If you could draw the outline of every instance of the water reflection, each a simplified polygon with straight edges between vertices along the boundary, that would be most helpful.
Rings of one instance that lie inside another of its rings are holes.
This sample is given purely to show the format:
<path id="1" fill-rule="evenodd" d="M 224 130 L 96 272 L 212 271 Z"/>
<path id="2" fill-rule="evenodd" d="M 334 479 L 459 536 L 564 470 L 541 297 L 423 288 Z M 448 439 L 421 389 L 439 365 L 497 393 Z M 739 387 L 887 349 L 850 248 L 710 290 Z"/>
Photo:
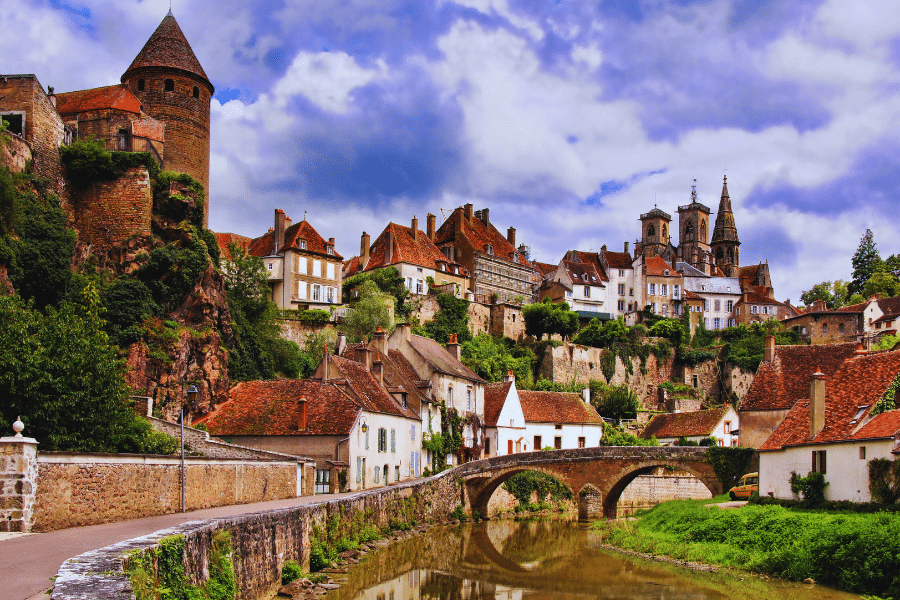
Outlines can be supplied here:
<path id="1" fill-rule="evenodd" d="M 329 600 L 415 600 L 438 599 L 465 600 L 578 599 L 617 600 L 713 600 L 737 597 L 748 600 L 846 600 L 857 596 L 802 584 L 772 583 L 749 577 L 743 582 L 732 576 L 717 574 L 693 574 L 677 567 L 639 560 L 632 560 L 600 549 L 597 535 L 573 522 L 559 520 L 522 522 L 500 520 L 483 523 L 433 529 L 427 535 L 396 543 L 370 556 L 352 568 L 342 589 L 324 596 Z"/>

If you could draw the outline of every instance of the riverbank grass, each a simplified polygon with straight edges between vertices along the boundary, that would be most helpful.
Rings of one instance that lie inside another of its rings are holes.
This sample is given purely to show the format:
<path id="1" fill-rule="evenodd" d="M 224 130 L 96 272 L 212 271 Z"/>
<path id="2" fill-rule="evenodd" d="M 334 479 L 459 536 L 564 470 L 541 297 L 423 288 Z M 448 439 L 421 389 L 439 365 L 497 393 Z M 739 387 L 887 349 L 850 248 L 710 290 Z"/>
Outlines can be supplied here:
<path id="1" fill-rule="evenodd" d="M 745 506 L 739 509 L 725 509 L 704 506 L 712 502 L 725 501 L 724 497 L 698 501 L 672 501 L 661 504 L 628 520 L 594 523 L 591 528 L 602 533 L 605 543 L 628 550 L 764 573 L 791 580 L 813 579 L 817 582 L 857 593 L 900 598 L 900 516 L 895 513 L 851 514 L 789 509 L 778 506 Z"/>

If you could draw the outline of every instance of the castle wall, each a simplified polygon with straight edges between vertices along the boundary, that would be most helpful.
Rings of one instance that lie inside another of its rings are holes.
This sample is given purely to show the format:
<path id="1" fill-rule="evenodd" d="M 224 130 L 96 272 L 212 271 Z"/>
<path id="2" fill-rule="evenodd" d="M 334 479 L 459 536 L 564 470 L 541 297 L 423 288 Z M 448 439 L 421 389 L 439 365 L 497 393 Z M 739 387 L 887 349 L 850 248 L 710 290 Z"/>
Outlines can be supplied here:
<path id="1" fill-rule="evenodd" d="M 203 185 L 207 196 L 204 206 L 204 226 L 208 225 L 209 201 L 210 109 L 211 94 L 207 83 L 199 78 L 162 68 L 144 68 L 134 74 L 125 82 L 142 104 L 144 112 L 165 123 L 165 146 L 164 169 L 189 174 Z M 165 79 L 173 79 L 174 91 L 164 91 Z M 145 80 L 145 89 L 138 92 L 137 83 L 138 78 Z M 199 97 L 193 98 L 193 91 L 197 87 Z"/>
<path id="2" fill-rule="evenodd" d="M 6 166 L 12 173 L 20 173 L 25 172 L 33 157 L 31 149 L 28 143 L 23 139 L 14 135 L 8 135 L 8 141 L 4 144 L 0 144 L 0 165 Z"/>
<path id="3" fill-rule="evenodd" d="M 75 226 L 79 231 L 79 239 L 96 247 L 108 249 L 136 234 L 150 233 L 152 209 L 152 196 L 149 175 L 145 167 L 131 168 L 114 180 L 97 180 L 84 189 L 73 190 L 71 206 L 75 220 Z"/>

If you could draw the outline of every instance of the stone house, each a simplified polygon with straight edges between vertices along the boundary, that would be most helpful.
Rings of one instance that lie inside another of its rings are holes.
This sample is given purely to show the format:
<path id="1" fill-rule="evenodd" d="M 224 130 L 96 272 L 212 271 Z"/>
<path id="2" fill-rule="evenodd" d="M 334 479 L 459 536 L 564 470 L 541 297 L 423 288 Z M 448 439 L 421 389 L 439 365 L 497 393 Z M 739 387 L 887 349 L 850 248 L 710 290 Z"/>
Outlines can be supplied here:
<path id="1" fill-rule="evenodd" d="M 332 305 L 342 304 L 342 258 L 335 250 L 335 241 L 333 237 L 326 241 L 306 219 L 294 225 L 282 210 L 275 209 L 275 226 L 262 236 L 251 241 L 248 246 L 248 254 L 262 259 L 269 275 L 269 282 L 272 289 L 272 300 L 282 309 L 320 309 L 329 310 Z"/>
<path id="2" fill-rule="evenodd" d="M 488 208 L 473 213 L 473 205 L 468 204 L 457 208 L 435 233 L 434 242 L 451 263 L 458 263 L 470 273 L 469 289 L 476 302 L 489 303 L 493 301 L 529 303 L 535 301 L 542 278 L 522 251 L 516 248 L 515 228 L 510 227 L 505 237 L 490 222 Z"/>
<path id="3" fill-rule="evenodd" d="M 675 265 L 668 263 L 659 256 L 653 255 L 648 257 L 639 256 L 635 264 L 635 284 L 639 290 L 638 304 L 641 310 L 648 305 L 655 314 L 668 317 L 677 317 L 681 314 L 684 301 L 684 278 L 677 270 Z"/>
<path id="4" fill-rule="evenodd" d="M 760 494 L 791 499 L 790 479 L 793 471 L 804 477 L 809 472 L 821 472 L 826 479 L 825 497 L 829 500 L 870 501 L 869 480 L 869 461 L 879 458 L 895 460 L 900 448 L 900 410 L 887 411 L 873 417 L 871 413 L 874 406 L 897 379 L 900 368 L 900 352 L 893 351 L 873 353 L 860 350 L 844 360 L 830 376 L 817 368 L 806 377 L 807 395 L 797 401 L 769 438 L 760 447 Z"/>
<path id="5" fill-rule="evenodd" d="M 478 460 L 483 457 L 485 440 L 484 435 L 484 406 L 485 382 L 460 361 L 460 344 L 453 338 L 445 348 L 433 340 L 411 334 L 411 326 L 403 324 L 397 327 L 388 339 L 389 355 L 396 351 L 398 355 L 403 357 L 420 380 L 427 381 L 431 383 L 431 396 L 435 405 L 442 405 L 449 411 L 454 411 L 463 421 L 462 456 L 464 460 Z M 448 456 L 448 462 L 455 464 L 456 457 Z"/>
<path id="6" fill-rule="evenodd" d="M 758 448 L 766 441 L 796 403 L 808 395 L 810 375 L 818 369 L 827 376 L 832 376 L 842 364 L 862 349 L 855 343 L 845 343 L 815 346 L 803 345 L 776 345 L 774 336 L 767 336 L 763 358 L 748 391 L 739 407 L 740 423 L 740 446 Z"/>
<path id="7" fill-rule="evenodd" d="M 369 244 L 369 235 L 363 231 L 361 238 L 360 256 L 346 264 L 344 278 L 348 277 L 360 272 L 370 272 L 388 267 L 395 267 L 410 293 L 417 295 L 425 295 L 429 293 L 429 278 L 443 291 L 451 293 L 462 298 L 469 289 L 469 271 L 459 263 L 451 260 L 443 253 L 434 242 L 435 234 L 435 216 L 430 213 L 427 217 L 427 232 L 419 231 L 417 218 L 413 217 L 410 228 L 390 222 L 373 244 Z"/>
<path id="8" fill-rule="evenodd" d="M 783 320 L 784 325 L 800 333 L 802 338 L 814 344 L 827 344 L 854 341 L 861 341 L 866 347 L 870 347 L 885 335 L 891 335 L 897 331 L 897 322 L 900 317 L 900 297 L 882 298 L 879 293 L 865 302 L 846 306 L 833 310 L 828 309 L 823 301 L 817 301 L 810 307 L 789 318 Z"/>
<path id="9" fill-rule="evenodd" d="M 615 318 L 637 311 L 643 308 L 636 299 L 635 290 L 635 271 L 632 258 L 629 252 L 629 243 L 624 242 L 624 252 L 614 252 L 607 249 L 606 245 L 603 245 L 597 257 L 608 278 L 608 311 Z"/>
<path id="10" fill-rule="evenodd" d="M 348 469 L 347 486 L 350 491 L 382 486 L 420 475 L 421 426 L 419 416 L 388 392 L 363 363 L 327 354 L 313 376 L 306 380 L 243 381 L 232 388 L 229 400 L 198 420 L 206 425 L 211 434 L 240 445 L 316 459 L 317 494 L 337 491 L 339 470 Z"/>
<path id="11" fill-rule="evenodd" d="M 577 312 L 581 318 L 586 319 L 599 318 L 606 321 L 612 318 L 608 308 L 608 279 L 599 265 L 579 260 L 571 260 L 563 259 L 559 264 L 555 273 L 551 276 L 552 280 L 542 285 L 543 289 L 555 289 L 547 286 L 556 283 L 564 290 L 563 297 L 560 302 L 564 301 L 570 305 L 571 310 Z"/>
<path id="12" fill-rule="evenodd" d="M 662 445 L 675 445 L 681 437 L 688 441 L 699 442 L 707 438 L 712 437 L 716 439 L 719 446 L 738 446 L 739 415 L 730 405 L 721 408 L 681 413 L 672 413 L 657 415 L 650 421 L 639 436 L 646 439 L 655 436 Z"/>
<path id="13" fill-rule="evenodd" d="M 485 398 L 485 421 L 486 429 L 485 456 L 501 456 L 515 453 L 532 451 L 550 447 L 557 449 L 567 449 L 599 446 L 603 435 L 603 421 L 594 409 L 584 397 L 574 393 L 527 391 L 517 391 L 514 377 L 510 371 L 503 383 L 491 383 L 486 385 Z"/>
<path id="14" fill-rule="evenodd" d="M 707 330 L 717 330 L 735 326 L 735 306 L 741 298 L 740 282 L 737 278 L 710 276 L 703 274 L 685 263 L 679 263 L 679 269 L 683 272 L 685 289 L 701 299 L 701 311 L 698 315 Z"/>

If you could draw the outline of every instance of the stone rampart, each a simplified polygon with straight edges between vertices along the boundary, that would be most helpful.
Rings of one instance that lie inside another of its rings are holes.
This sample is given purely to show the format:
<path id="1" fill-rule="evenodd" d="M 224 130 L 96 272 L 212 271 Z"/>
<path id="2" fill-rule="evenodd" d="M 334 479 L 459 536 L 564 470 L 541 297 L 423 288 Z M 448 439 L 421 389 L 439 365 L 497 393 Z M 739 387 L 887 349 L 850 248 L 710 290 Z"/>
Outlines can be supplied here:
<path id="1" fill-rule="evenodd" d="M 282 330 L 281 337 L 289 341 L 292 341 L 303 347 L 308 337 L 315 334 L 319 334 L 331 331 L 335 331 L 335 325 L 332 323 L 309 323 L 302 321 L 290 319 L 282 319 L 277 322 Z"/>
<path id="2" fill-rule="evenodd" d="M 49 531 L 78 526 L 91 525 L 179 512 L 181 508 L 181 464 L 178 456 L 117 455 L 107 454 L 78 454 L 49 452 L 38 454 L 38 474 L 32 531 Z M 185 483 L 186 509 L 191 510 L 288 498 L 299 495 L 298 479 L 301 475 L 296 460 L 279 462 L 255 459 L 215 459 L 190 457 L 185 459 Z"/>
<path id="3" fill-rule="evenodd" d="M 237 600 L 254 600 L 273 596 L 280 585 L 280 574 L 285 561 L 294 560 L 309 567 L 310 538 L 316 529 L 334 518 L 349 519 L 360 513 L 366 516 L 367 523 L 378 526 L 387 525 L 401 510 L 421 523 L 441 521 L 460 504 L 462 492 L 455 473 L 450 471 L 425 480 L 382 488 L 331 501 L 232 517 L 190 523 L 87 553 L 62 564 L 54 584 L 50 600 L 109 600 L 129 597 L 132 588 L 123 570 L 122 557 L 130 551 L 152 549 L 162 538 L 174 535 L 184 535 L 186 544 L 185 559 L 187 577 L 195 584 L 202 584 L 208 576 L 207 560 L 213 534 L 219 530 L 230 531 L 234 550 L 233 561 L 238 587 Z"/>
<path id="4" fill-rule="evenodd" d="M 149 174 L 145 167 L 130 168 L 113 180 L 98 180 L 81 189 L 71 191 L 71 205 L 74 213 L 75 225 L 79 232 L 79 239 L 97 248 L 108 249 L 135 235 L 150 233 L 152 210 L 153 204 Z"/>

